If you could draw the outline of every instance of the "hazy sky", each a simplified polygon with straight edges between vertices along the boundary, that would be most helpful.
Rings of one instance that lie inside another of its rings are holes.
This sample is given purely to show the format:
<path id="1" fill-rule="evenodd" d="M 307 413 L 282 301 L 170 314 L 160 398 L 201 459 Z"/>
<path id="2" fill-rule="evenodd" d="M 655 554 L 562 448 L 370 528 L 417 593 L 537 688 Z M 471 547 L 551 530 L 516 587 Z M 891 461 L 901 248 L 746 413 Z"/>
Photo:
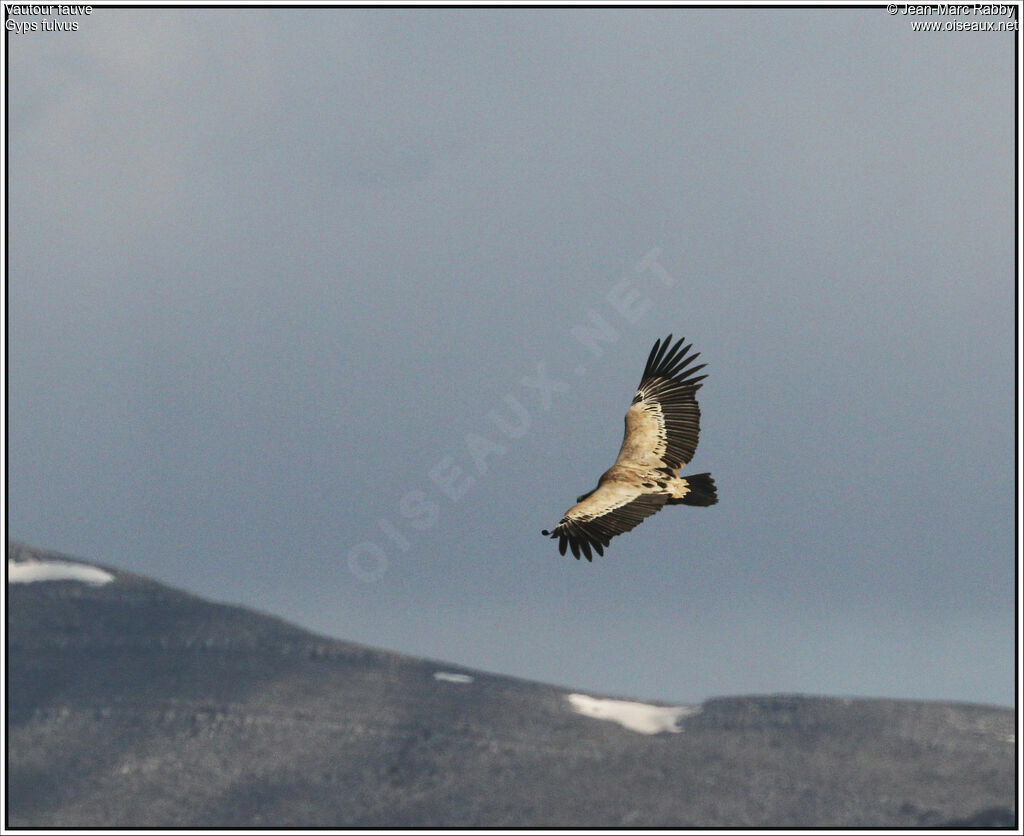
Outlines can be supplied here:
<path id="1" fill-rule="evenodd" d="M 793 692 L 1012 703 L 1014 694 L 1014 33 L 912 31 L 912 18 L 883 9 L 414 9 L 95 10 L 73 32 L 8 33 L 8 536 L 152 577 L 207 597 L 258 608 L 335 637 L 599 693 L 691 702 L 722 694 Z M 707 363 L 701 443 L 691 470 L 713 472 L 721 502 L 712 508 L 670 507 L 613 543 L 592 565 L 565 557 L 542 535 L 615 459 L 629 403 L 653 340 L 670 332 L 691 339 Z"/>

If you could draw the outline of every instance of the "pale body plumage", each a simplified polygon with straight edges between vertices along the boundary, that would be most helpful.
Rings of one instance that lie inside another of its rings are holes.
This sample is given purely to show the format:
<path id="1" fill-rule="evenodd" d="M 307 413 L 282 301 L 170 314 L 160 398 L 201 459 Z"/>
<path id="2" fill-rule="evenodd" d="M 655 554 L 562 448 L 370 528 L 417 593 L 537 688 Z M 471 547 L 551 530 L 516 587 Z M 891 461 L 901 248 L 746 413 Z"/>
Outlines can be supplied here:
<path id="1" fill-rule="evenodd" d="M 711 505 L 717 501 L 715 484 L 708 473 L 680 477 L 677 471 L 691 460 L 698 442 L 700 413 L 695 394 L 706 375 L 694 376 L 704 365 L 686 369 L 700 354 L 687 355 L 691 347 L 680 338 L 670 350 L 670 335 L 663 341 L 657 340 L 651 352 L 640 385 L 625 418 L 624 438 L 616 461 L 601 477 L 595 490 L 578 498 L 553 531 L 541 533 L 559 540 L 560 553 L 564 554 L 568 545 L 578 560 L 581 551 L 588 560 L 592 559 L 591 548 L 601 554 L 612 537 L 631 529 L 667 504 Z"/>

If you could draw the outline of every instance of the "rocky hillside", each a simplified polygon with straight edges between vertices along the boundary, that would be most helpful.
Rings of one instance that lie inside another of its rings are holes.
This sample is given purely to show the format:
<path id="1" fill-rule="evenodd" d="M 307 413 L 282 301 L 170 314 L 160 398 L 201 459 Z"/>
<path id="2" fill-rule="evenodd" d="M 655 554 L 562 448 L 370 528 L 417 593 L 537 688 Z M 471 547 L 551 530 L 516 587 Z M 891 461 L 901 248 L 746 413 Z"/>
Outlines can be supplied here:
<path id="1" fill-rule="evenodd" d="M 318 636 L 256 611 L 206 601 L 133 574 L 14 544 L 8 546 L 8 827 L 551 826 L 1009 826 L 1015 823 L 1013 711 L 973 705 L 781 695 L 717 698 L 696 706 L 649 705 L 490 674 Z"/>

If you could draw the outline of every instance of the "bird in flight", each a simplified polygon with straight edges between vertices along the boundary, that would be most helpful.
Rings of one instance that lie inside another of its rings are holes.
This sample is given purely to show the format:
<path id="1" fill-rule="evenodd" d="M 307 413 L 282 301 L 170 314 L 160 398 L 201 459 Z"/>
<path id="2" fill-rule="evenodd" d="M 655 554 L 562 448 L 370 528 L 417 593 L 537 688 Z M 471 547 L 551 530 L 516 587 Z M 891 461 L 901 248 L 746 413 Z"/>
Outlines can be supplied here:
<path id="1" fill-rule="evenodd" d="M 559 540 L 559 552 L 564 555 L 568 546 L 578 561 L 581 551 L 588 561 L 592 561 L 592 550 L 602 555 L 611 538 L 632 529 L 666 505 L 710 506 L 717 502 L 716 486 L 709 472 L 680 477 L 677 472 L 692 460 L 698 443 L 700 412 L 695 395 L 706 375 L 695 376 L 706 364 L 690 366 L 700 353 L 689 354 L 693 344 L 684 345 L 682 337 L 673 346 L 671 334 L 663 340 L 657 340 L 651 351 L 639 386 L 625 417 L 624 439 L 615 463 L 601 476 L 595 489 L 579 497 L 552 531 L 543 530 L 542 534 Z"/>

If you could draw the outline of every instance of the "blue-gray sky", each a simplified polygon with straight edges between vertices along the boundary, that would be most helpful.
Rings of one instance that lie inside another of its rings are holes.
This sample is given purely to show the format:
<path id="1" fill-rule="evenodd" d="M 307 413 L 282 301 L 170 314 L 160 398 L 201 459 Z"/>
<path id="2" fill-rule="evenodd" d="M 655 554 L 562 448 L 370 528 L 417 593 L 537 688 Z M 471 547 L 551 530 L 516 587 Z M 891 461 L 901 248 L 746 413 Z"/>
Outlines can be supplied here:
<path id="1" fill-rule="evenodd" d="M 145 574 L 216 600 L 245 604 L 340 638 L 586 690 L 678 702 L 749 692 L 798 692 L 1012 703 L 1014 694 L 1014 32 L 912 32 L 912 18 L 880 9 L 337 9 L 96 9 L 72 32 L 8 33 L 8 536 Z M 669 508 L 619 539 L 594 564 L 578 563 L 541 536 L 614 460 L 623 419 L 653 340 L 670 332 L 690 338 L 710 366 L 700 399 L 705 420 L 693 470 L 713 472 L 721 499 L 715 508 Z"/>

